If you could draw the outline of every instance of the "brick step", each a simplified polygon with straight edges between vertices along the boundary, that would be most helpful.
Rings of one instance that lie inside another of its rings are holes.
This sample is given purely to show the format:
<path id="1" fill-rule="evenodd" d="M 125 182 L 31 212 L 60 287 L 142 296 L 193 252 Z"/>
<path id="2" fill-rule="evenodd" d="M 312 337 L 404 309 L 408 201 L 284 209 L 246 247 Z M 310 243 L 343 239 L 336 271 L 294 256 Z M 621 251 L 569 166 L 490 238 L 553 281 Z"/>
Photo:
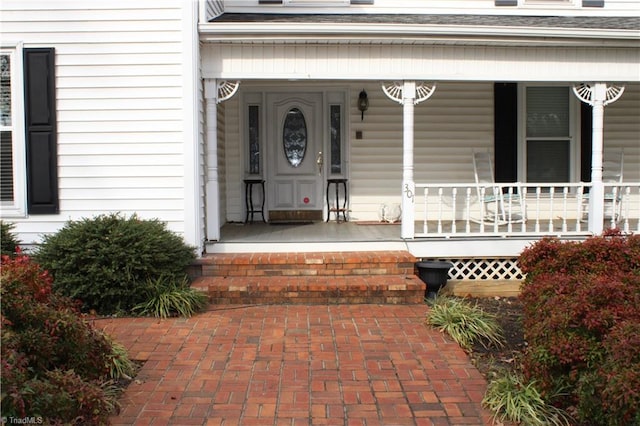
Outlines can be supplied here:
<path id="1" fill-rule="evenodd" d="M 287 277 L 283 276 L 243 277 L 199 277 L 193 282 L 192 287 L 200 289 L 208 294 L 213 304 L 363 304 L 410 304 L 423 303 L 426 286 L 418 277 L 413 275 L 382 275 L 340 276 L 329 277 L 325 276 L 307 276 Z"/>
<path id="2" fill-rule="evenodd" d="M 347 252 L 297 253 L 237 253 L 211 254 L 197 260 L 191 270 L 194 276 L 222 277 L 317 276 L 408 275 L 414 275 L 415 257 L 404 251 L 376 251 L 372 252 Z"/>

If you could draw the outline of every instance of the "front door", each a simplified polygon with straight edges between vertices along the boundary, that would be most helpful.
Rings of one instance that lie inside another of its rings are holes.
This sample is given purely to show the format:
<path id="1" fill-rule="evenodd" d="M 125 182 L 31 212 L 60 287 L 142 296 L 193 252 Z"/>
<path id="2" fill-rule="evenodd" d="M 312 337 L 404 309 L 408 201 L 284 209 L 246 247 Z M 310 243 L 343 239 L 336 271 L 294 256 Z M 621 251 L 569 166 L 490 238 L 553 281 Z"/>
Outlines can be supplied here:
<path id="1" fill-rule="evenodd" d="M 270 221 L 291 221 L 322 220 L 323 208 L 323 170 L 322 93 L 274 93 L 267 96 L 268 125 L 267 142 L 269 163 L 268 170 L 268 212 Z"/>

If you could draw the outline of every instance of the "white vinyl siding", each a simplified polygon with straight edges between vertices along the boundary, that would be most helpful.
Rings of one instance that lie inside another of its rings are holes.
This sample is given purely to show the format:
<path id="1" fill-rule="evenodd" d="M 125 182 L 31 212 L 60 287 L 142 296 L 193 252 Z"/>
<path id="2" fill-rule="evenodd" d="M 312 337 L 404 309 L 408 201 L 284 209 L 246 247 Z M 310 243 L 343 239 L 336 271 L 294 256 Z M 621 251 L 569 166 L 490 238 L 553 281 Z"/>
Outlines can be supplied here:
<path id="1" fill-rule="evenodd" d="M 423 183 L 474 182 L 472 159 L 472 151 L 493 149 L 493 84 L 483 83 L 439 83 L 433 96 L 426 101 L 414 107 L 414 181 Z M 352 88 L 351 101 L 351 150 L 350 179 L 352 218 L 356 220 L 378 220 L 378 211 L 382 203 L 397 204 L 401 203 L 403 116 L 402 106 L 388 99 L 381 90 L 379 85 L 366 86 L 371 105 L 362 122 L 355 103 L 358 85 Z M 363 140 L 355 140 L 355 130 L 363 130 Z"/>
<path id="2" fill-rule="evenodd" d="M 184 143 L 196 143 L 184 140 L 183 65 L 182 1 L 176 0 L 101 1 L 79 1 L 54 2 L 44 1 L 4 1 L 1 20 L 3 40 L 21 41 L 24 47 L 56 47 L 56 101 L 58 113 L 58 154 L 60 214 L 35 216 L 15 221 L 19 236 L 25 244 L 37 242 L 43 233 L 53 232 L 67 221 L 109 212 L 136 213 L 144 218 L 158 218 L 168 223 L 170 229 L 180 233 L 184 231 L 185 217 L 185 172 Z"/>
<path id="3" fill-rule="evenodd" d="M 604 107 L 604 149 L 610 148 L 617 149 L 622 148 L 624 152 L 624 161 L 623 180 L 629 182 L 640 182 L 640 84 L 627 84 L 622 97 L 615 102 Z"/>

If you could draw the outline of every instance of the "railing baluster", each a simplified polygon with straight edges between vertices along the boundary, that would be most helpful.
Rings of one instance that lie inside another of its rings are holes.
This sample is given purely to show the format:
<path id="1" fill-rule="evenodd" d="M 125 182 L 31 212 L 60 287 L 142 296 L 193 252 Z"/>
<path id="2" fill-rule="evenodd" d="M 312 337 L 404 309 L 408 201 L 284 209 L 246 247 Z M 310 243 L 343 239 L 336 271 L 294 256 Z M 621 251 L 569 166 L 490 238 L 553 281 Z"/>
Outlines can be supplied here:
<path id="1" fill-rule="evenodd" d="M 568 192 L 568 187 L 564 185 L 563 192 L 563 198 L 562 219 L 562 230 L 563 232 L 567 232 L 567 218 L 568 210 L 567 212 Z"/>
<path id="2" fill-rule="evenodd" d="M 537 185 L 536 190 L 536 213 L 535 228 L 535 232 L 540 232 L 540 203 L 541 187 Z"/>
<path id="3" fill-rule="evenodd" d="M 527 220 L 528 216 L 527 215 L 526 197 L 527 191 L 526 187 L 519 186 L 517 187 L 521 213 L 522 217 L 521 228 L 521 232 L 526 232 Z"/>
<path id="4" fill-rule="evenodd" d="M 428 209 L 428 198 L 429 188 L 425 186 L 424 191 L 424 199 L 423 220 L 423 232 L 424 234 L 428 234 L 428 217 L 427 213 Z"/>
<path id="5" fill-rule="evenodd" d="M 548 232 L 552 233 L 554 229 L 553 220 L 554 201 L 555 195 L 555 186 L 550 186 L 549 189 L 549 195 L 550 199 L 549 204 L 549 217 L 548 228 Z"/>
<path id="6" fill-rule="evenodd" d="M 442 207 L 443 203 L 442 202 L 443 189 L 441 186 L 438 190 L 438 214 L 437 225 L 438 233 L 442 233 Z"/>
<path id="7" fill-rule="evenodd" d="M 583 213 L 584 197 L 584 188 L 585 187 L 581 186 L 578 188 L 577 213 L 576 227 L 575 231 L 580 232 L 581 230 L 581 223 L 583 218 L 584 212 Z"/>
<path id="8" fill-rule="evenodd" d="M 456 206 L 457 192 L 457 188 L 455 187 L 453 188 L 452 189 L 452 222 L 451 231 L 454 235 L 457 231 L 456 224 Z"/>
<path id="9" fill-rule="evenodd" d="M 470 211 L 471 203 L 471 188 L 467 186 L 466 193 L 466 201 L 465 199 L 466 207 L 466 212 L 465 229 L 467 233 L 471 232 L 471 215 Z"/>
<path id="10" fill-rule="evenodd" d="M 500 199 L 498 195 L 498 187 L 494 185 L 493 190 L 494 213 L 493 230 L 496 234 L 499 229 L 498 227 L 500 219 L 503 219 L 502 214 L 503 205 L 500 203 Z"/>
<path id="11" fill-rule="evenodd" d="M 617 217 L 617 212 L 618 208 L 617 203 L 617 192 L 618 188 L 616 186 L 612 187 L 612 204 L 611 209 L 610 228 L 614 230 L 617 226 L 617 221 L 616 223 Z"/>
<path id="12" fill-rule="evenodd" d="M 640 202 L 638 202 L 635 204 L 638 209 L 636 211 L 636 224 L 637 228 L 635 231 L 635 232 L 640 233 Z M 636 197 L 639 198 L 640 198 L 640 186 L 639 186 L 637 187 L 636 188 L 637 192 Z"/>
<path id="13" fill-rule="evenodd" d="M 480 222 L 480 232 L 484 234 L 485 228 L 484 226 L 486 206 L 485 205 L 485 200 L 486 188 L 481 186 L 480 191 L 480 205 L 481 203 L 480 213 L 481 217 Z"/>

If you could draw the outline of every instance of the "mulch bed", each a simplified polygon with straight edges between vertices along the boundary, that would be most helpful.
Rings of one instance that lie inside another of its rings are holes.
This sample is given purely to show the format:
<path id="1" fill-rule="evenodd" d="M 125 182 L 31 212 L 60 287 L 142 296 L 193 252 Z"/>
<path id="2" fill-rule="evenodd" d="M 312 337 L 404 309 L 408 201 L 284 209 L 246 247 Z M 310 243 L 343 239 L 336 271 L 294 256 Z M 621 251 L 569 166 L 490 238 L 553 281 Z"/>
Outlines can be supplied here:
<path id="1" fill-rule="evenodd" d="M 473 363 L 488 380 L 492 378 L 494 371 L 505 368 L 510 370 L 517 365 L 519 357 L 526 348 L 526 342 L 524 338 L 522 324 L 523 306 L 519 299 L 514 297 L 487 297 L 485 298 L 467 298 L 472 304 L 476 304 L 484 311 L 495 316 L 504 333 L 505 343 L 501 348 L 491 345 L 488 349 L 478 343 L 473 346 L 470 356 Z"/>

